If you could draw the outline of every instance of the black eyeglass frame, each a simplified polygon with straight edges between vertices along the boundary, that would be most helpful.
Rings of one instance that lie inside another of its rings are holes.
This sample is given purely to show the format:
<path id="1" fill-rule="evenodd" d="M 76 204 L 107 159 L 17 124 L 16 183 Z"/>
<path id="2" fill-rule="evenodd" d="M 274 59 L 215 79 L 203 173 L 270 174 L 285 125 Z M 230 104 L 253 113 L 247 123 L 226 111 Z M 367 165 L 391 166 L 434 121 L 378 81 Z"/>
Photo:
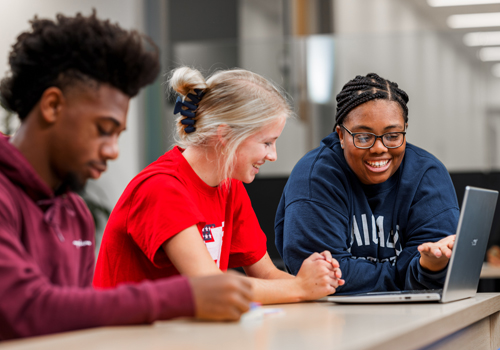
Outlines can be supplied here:
<path id="1" fill-rule="evenodd" d="M 343 128 L 352 136 L 353 144 L 356 148 L 361 149 L 369 149 L 375 145 L 377 138 L 380 138 L 384 147 L 388 148 L 389 149 L 394 149 L 398 148 L 402 146 L 404 142 L 406 133 L 406 128 L 405 126 L 405 131 L 399 132 L 391 132 L 385 133 L 381 135 L 377 135 L 373 133 L 367 132 L 357 132 L 353 133 L 342 124 L 340 126 Z M 367 147 L 363 147 L 357 146 L 354 140 L 355 135 L 359 135 L 357 134 L 367 134 L 375 136 L 375 138 L 372 144 L 373 145 L 371 145 Z M 399 146 L 393 147 L 388 146 L 384 143 L 384 139 L 383 137 L 388 134 L 402 134 L 403 136 L 402 142 Z"/>

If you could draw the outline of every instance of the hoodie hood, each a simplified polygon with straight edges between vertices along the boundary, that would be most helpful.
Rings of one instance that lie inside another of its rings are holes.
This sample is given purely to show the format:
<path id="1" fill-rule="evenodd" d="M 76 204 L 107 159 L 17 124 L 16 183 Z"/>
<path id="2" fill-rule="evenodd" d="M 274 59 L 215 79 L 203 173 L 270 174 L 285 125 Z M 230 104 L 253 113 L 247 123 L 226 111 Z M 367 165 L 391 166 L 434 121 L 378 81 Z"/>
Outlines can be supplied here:
<path id="1" fill-rule="evenodd" d="M 68 197 L 78 197 L 77 195 L 67 192 L 56 196 L 50 187 L 45 184 L 28 161 L 20 151 L 9 142 L 10 138 L 0 134 L 0 173 L 6 177 L 14 185 L 20 188 L 39 208 L 43 213 L 43 220 L 48 224 L 61 242 L 65 240 L 62 228 L 64 218 L 68 216 L 72 217 L 75 216 L 75 205 L 70 203 L 75 201 Z"/>
<path id="2" fill-rule="evenodd" d="M 33 201 L 37 202 L 41 200 L 50 199 L 54 197 L 54 193 L 50 187 L 45 184 L 25 157 L 18 149 L 9 142 L 10 137 L 2 135 L 0 135 L 0 170 L 10 181 L 23 189 Z"/>

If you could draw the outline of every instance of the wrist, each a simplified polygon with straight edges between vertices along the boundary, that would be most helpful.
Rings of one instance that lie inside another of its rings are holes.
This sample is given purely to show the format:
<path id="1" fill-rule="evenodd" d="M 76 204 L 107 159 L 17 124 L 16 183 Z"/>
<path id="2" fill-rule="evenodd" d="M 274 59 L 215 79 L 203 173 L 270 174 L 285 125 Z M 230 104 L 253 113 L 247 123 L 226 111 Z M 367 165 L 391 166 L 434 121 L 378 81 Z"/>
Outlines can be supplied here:
<path id="1" fill-rule="evenodd" d="M 295 276 L 293 283 L 294 286 L 291 293 L 291 297 L 298 302 L 301 302 L 307 300 L 306 296 L 307 294 L 306 290 L 303 285 L 303 281 L 302 278 Z"/>
<path id="2" fill-rule="evenodd" d="M 419 263 L 422 268 L 431 272 L 439 272 L 443 270 L 447 267 L 448 263 L 448 259 L 441 261 L 430 262 L 425 259 L 424 259 L 422 255 L 419 260 Z"/>

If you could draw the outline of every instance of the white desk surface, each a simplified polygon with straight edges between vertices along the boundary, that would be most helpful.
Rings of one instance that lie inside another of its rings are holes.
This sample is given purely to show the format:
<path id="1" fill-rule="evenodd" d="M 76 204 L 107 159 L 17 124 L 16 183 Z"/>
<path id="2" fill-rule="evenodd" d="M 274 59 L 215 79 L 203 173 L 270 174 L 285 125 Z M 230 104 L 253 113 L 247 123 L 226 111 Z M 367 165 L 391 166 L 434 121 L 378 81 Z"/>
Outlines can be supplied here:
<path id="1" fill-rule="evenodd" d="M 490 319 L 499 320 L 500 300 L 500 293 L 482 293 L 473 298 L 446 304 L 430 303 L 371 305 L 343 305 L 324 302 L 316 302 L 267 306 L 262 309 L 281 309 L 281 312 L 273 313 L 232 323 L 205 322 L 189 320 L 178 320 L 157 322 L 152 325 L 98 328 L 0 343 L 0 350 L 107 349 L 133 350 L 164 349 L 212 349 L 216 350 L 235 349 L 284 349 L 288 350 L 299 349 L 385 349 L 417 349 L 443 338 L 481 320 L 485 323 L 481 335 L 471 335 L 476 349 L 490 349 L 490 337 L 497 337 L 491 344 L 498 344 L 498 337 L 493 330 L 500 322 L 492 321 L 490 327 Z M 484 339 L 482 348 L 476 338 Z"/>

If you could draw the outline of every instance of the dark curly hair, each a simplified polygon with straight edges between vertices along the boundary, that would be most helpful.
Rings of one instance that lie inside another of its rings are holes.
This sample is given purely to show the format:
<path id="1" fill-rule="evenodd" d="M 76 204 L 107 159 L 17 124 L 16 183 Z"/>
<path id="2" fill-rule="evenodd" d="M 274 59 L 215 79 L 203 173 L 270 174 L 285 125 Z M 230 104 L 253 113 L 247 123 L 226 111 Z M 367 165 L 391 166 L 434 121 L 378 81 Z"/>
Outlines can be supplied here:
<path id="1" fill-rule="evenodd" d="M 154 81 L 160 70 L 158 49 L 152 40 L 134 30 L 127 31 L 112 23 L 98 19 L 95 10 L 87 18 L 79 13 L 73 18 L 58 14 L 55 21 L 35 17 L 31 22 L 31 30 L 20 34 L 9 55 L 10 72 L 0 83 L 1 102 L 6 108 L 18 113 L 21 121 L 27 116 L 47 88 L 54 86 L 62 89 L 77 82 L 94 81 L 98 83 L 107 83 L 131 97 L 135 96 L 142 87 Z"/>
<path id="2" fill-rule="evenodd" d="M 408 120 L 408 109 L 407 104 L 409 100 L 407 93 L 398 87 L 398 84 L 385 79 L 374 73 L 370 73 L 365 76 L 357 76 L 352 80 L 345 84 L 341 92 L 336 96 L 337 104 L 336 122 L 335 126 L 340 125 L 351 110 L 360 105 L 371 100 L 378 99 L 383 99 L 397 102 L 402 109 L 404 120 L 406 124 Z"/>

